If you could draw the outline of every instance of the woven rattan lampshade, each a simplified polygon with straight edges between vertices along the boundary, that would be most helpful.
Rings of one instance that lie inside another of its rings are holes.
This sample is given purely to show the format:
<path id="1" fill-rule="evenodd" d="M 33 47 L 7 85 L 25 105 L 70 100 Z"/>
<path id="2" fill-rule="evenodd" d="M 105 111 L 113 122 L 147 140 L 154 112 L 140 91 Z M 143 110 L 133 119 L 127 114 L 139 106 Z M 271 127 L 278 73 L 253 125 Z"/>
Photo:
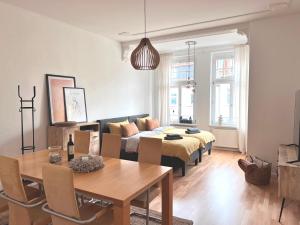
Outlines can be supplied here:
<path id="1" fill-rule="evenodd" d="M 153 70 L 157 68 L 159 64 L 160 60 L 160 56 L 158 52 L 152 45 L 150 41 L 146 36 L 146 24 L 147 26 L 146 19 L 146 0 L 144 0 L 144 23 L 145 33 L 144 31 L 145 36 L 140 42 L 136 49 L 132 52 L 131 57 L 131 63 L 133 67 L 137 70 Z"/>
<path id="2" fill-rule="evenodd" d="M 131 57 L 131 63 L 134 68 L 138 70 L 152 70 L 156 69 L 159 64 L 160 60 L 160 56 L 158 52 L 152 45 L 149 39 L 147 38 L 143 38 L 140 42 L 136 49 L 132 52 Z"/>

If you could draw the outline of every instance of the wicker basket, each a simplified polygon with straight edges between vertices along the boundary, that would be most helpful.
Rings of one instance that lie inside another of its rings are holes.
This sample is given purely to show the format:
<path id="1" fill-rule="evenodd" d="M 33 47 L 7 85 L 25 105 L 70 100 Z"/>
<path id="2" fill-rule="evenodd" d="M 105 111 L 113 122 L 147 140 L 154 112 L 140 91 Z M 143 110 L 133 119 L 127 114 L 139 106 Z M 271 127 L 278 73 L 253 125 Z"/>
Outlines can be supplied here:
<path id="1" fill-rule="evenodd" d="M 257 157 L 249 156 L 246 160 L 242 159 L 237 160 L 240 167 L 245 173 L 245 180 L 250 183 L 256 185 L 268 185 L 270 182 L 271 174 L 272 164 L 263 160 L 262 160 Z"/>

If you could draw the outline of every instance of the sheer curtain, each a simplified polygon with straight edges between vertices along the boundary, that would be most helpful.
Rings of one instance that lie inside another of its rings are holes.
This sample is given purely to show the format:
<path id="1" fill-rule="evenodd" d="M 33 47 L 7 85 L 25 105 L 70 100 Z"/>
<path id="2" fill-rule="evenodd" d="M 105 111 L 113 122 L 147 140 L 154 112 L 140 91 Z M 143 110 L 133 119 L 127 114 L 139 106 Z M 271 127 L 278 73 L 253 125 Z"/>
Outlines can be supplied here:
<path id="1" fill-rule="evenodd" d="M 169 124 L 169 79 L 171 71 L 171 63 L 172 55 L 170 54 L 163 54 L 161 55 L 160 56 L 160 63 L 158 67 L 154 72 L 154 78 L 153 83 L 154 87 L 153 92 L 154 99 L 153 100 L 153 116 L 159 120 L 162 126 L 170 125 Z"/>
<path id="2" fill-rule="evenodd" d="M 235 70 L 236 74 L 239 74 L 239 78 L 237 81 L 237 87 L 238 94 L 237 92 L 238 99 L 237 99 L 239 107 L 238 113 L 238 117 L 239 141 L 239 150 L 244 153 L 248 152 L 247 151 L 247 143 L 248 121 L 248 103 L 249 81 L 249 46 L 247 45 L 242 45 L 235 48 Z"/>

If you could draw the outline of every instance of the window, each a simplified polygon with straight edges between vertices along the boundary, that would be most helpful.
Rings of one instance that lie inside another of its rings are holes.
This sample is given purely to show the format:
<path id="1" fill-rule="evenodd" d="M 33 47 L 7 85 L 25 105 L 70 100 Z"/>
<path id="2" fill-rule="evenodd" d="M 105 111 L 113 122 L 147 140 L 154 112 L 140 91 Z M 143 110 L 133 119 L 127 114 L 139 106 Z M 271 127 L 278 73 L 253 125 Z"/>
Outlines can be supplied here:
<path id="1" fill-rule="evenodd" d="M 194 79 L 194 73 L 193 75 L 194 70 L 193 66 L 193 62 L 188 63 L 188 62 L 176 62 L 172 64 L 172 68 L 171 79 L 172 82 L 181 81 L 186 81 L 189 75 L 189 71 L 190 73 L 190 79 Z M 179 60 L 178 58 L 177 60 Z"/>
<path id="2" fill-rule="evenodd" d="M 170 119 L 171 123 L 192 123 L 193 119 L 193 114 L 194 106 L 193 108 L 194 97 L 194 93 L 192 88 L 188 88 L 186 87 L 188 76 L 192 82 L 194 78 L 194 62 L 187 62 L 187 56 L 175 56 L 172 63 L 172 69 L 170 79 L 169 102 Z"/>
<path id="3" fill-rule="evenodd" d="M 212 53 L 211 72 L 211 125 L 216 126 L 220 125 L 227 126 L 237 126 L 236 111 L 236 105 L 235 100 L 236 96 L 235 91 L 235 85 L 237 78 L 234 72 L 234 51 L 228 51 L 226 52 L 218 52 Z"/>

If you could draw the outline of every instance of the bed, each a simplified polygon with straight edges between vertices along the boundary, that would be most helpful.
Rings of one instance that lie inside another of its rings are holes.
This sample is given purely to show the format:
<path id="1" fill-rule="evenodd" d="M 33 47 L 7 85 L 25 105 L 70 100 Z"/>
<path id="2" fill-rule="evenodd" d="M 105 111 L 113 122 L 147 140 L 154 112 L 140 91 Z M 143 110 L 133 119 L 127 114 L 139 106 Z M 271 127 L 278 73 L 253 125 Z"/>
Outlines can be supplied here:
<path id="1" fill-rule="evenodd" d="M 214 141 L 215 143 L 215 136 L 210 132 L 202 130 L 201 131 L 200 133 L 190 134 L 186 134 L 186 129 L 173 127 L 161 127 L 163 128 L 159 128 L 156 130 L 161 130 L 162 133 L 167 134 L 179 134 L 184 137 L 191 137 L 195 138 L 199 140 L 199 160 L 201 163 L 202 159 L 202 155 L 207 151 L 209 156 L 211 154 L 212 144 Z"/>
<path id="2" fill-rule="evenodd" d="M 201 162 L 203 152 L 207 151 L 211 152 L 211 143 L 207 143 L 207 144 L 200 148 L 202 145 L 200 139 L 190 136 L 185 135 L 182 139 L 169 141 L 163 140 L 163 154 L 161 164 L 165 166 L 169 166 L 175 169 L 181 168 L 182 172 L 182 176 L 185 176 L 187 163 L 191 160 L 196 166 L 200 160 Z M 146 136 L 164 139 L 165 133 L 159 130 L 149 133 L 145 132 L 141 132 L 135 137 L 126 138 L 122 138 L 121 158 L 129 160 L 137 161 L 138 155 L 137 148 L 138 144 L 130 149 L 126 148 L 126 147 L 130 141 L 131 145 L 134 141 L 138 140 L 140 136 Z M 100 147 L 102 143 L 102 137 L 103 133 L 109 133 L 108 123 L 115 123 L 124 121 L 128 119 L 129 122 L 133 122 L 137 123 L 137 118 L 143 118 L 149 116 L 148 114 L 142 114 L 131 116 L 106 119 L 98 120 L 100 127 L 99 131 L 100 143 Z M 169 132 L 166 129 L 165 132 Z"/>

